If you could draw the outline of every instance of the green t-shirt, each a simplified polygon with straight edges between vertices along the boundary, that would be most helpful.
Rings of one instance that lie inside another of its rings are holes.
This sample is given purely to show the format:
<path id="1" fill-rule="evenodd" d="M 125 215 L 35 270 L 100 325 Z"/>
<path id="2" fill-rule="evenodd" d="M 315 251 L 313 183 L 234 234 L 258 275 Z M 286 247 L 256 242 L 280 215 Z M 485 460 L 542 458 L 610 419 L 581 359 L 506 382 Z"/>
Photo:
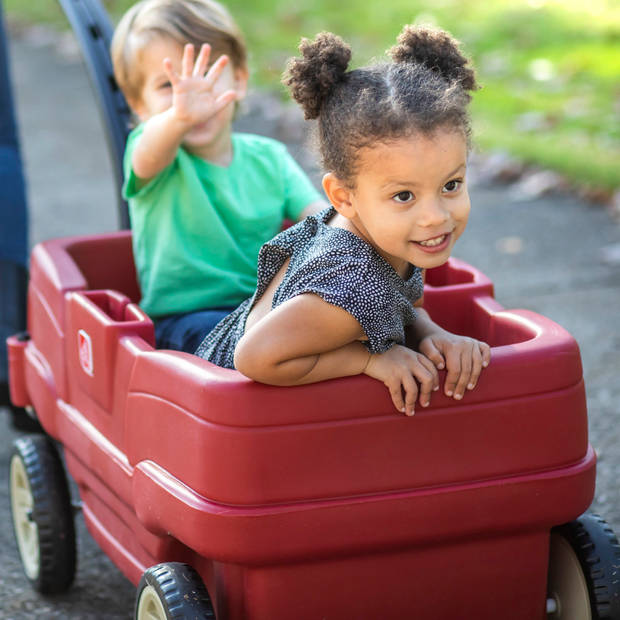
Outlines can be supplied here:
<path id="1" fill-rule="evenodd" d="M 132 153 L 144 126 L 138 126 L 129 136 L 124 160 L 125 182 L 123 193 L 128 202 L 132 229 L 134 258 L 142 294 L 141 307 L 153 317 L 221 306 L 235 306 L 254 293 L 256 285 L 256 267 L 259 247 L 278 233 L 285 218 L 296 220 L 303 209 L 321 197 L 283 144 L 268 138 L 247 134 L 232 134 L 233 160 L 227 168 L 212 164 L 179 148 L 175 161 L 141 188 L 131 168 Z"/>

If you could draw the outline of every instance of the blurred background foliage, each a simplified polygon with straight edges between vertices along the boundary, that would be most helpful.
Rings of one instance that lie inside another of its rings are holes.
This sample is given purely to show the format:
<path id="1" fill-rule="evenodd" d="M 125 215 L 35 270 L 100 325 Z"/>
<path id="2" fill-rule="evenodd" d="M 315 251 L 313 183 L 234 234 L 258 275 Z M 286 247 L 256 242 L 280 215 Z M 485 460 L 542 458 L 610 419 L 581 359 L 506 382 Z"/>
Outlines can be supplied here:
<path id="1" fill-rule="evenodd" d="M 383 54 L 394 42 L 405 23 L 431 24 L 448 30 L 461 41 L 464 51 L 473 59 L 482 89 L 473 96 L 474 140 L 482 150 L 504 150 L 528 162 L 555 170 L 581 185 L 612 190 L 620 187 L 620 1 L 614 0 L 388 0 L 361 3 L 353 0 L 224 0 L 245 33 L 250 51 L 250 67 L 254 86 L 278 91 L 287 97 L 279 81 L 287 58 L 296 54 L 300 36 L 310 37 L 322 30 L 330 30 L 340 35 L 353 46 L 353 64 L 359 66 Z M 11 17 L 28 21 L 43 21 L 58 27 L 67 27 L 62 12 L 55 0 L 4 0 L 5 10 Z M 132 4 L 132 0 L 103 0 L 114 21 Z"/>

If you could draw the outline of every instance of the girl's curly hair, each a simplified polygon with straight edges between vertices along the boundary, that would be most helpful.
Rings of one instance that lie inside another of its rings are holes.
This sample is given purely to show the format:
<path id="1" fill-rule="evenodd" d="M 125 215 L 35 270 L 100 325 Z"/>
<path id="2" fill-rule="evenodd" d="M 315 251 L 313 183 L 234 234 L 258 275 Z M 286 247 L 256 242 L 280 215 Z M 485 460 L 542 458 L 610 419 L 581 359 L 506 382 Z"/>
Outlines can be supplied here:
<path id="1" fill-rule="evenodd" d="M 379 141 L 386 141 L 418 133 L 430 134 L 443 127 L 462 131 L 467 140 L 471 131 L 467 106 L 471 98 L 469 92 L 477 88 L 474 72 L 461 52 L 457 41 L 444 31 L 406 25 L 398 39 L 398 44 L 388 51 L 393 61 L 347 71 L 352 49 L 339 37 L 329 32 L 319 33 L 313 41 L 303 39 L 299 48 L 302 57 L 290 59 L 283 79 L 293 97 L 303 108 L 306 119 L 318 119 L 318 140 L 324 166 L 353 188 L 355 179 L 358 150 Z"/>

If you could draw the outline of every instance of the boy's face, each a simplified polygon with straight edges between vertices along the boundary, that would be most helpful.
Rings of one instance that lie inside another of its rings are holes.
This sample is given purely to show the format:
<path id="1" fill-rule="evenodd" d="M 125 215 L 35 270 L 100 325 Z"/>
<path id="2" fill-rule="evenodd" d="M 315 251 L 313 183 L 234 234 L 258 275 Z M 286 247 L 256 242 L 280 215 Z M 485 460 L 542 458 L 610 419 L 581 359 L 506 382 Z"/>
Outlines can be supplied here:
<path id="1" fill-rule="evenodd" d="M 139 98 L 130 104 L 142 122 L 172 107 L 172 88 L 163 66 L 163 59 L 170 58 L 174 71 L 180 74 L 184 47 L 169 37 L 157 37 L 150 41 L 143 49 L 140 55 L 139 68 L 143 76 L 143 87 Z M 233 102 L 208 121 L 194 127 L 185 137 L 184 145 L 197 148 L 214 140 L 222 129 L 229 129 L 233 119 L 235 107 Z M 213 93 L 217 95 L 231 89 L 237 91 L 237 101 L 244 96 L 247 83 L 247 71 L 243 69 L 236 69 L 229 63 L 214 86 Z M 212 57 L 211 64 L 218 57 Z"/>

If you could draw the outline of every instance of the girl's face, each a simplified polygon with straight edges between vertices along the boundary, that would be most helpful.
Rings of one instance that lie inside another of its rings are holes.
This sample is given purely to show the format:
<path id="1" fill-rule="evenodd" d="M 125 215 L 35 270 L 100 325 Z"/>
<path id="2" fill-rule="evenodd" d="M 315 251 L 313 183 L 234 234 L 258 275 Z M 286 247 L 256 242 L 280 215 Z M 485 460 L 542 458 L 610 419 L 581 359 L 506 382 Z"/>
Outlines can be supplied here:
<path id="1" fill-rule="evenodd" d="M 153 39 L 145 46 L 139 55 L 139 68 L 143 77 L 143 86 L 139 99 L 130 103 L 142 122 L 168 109 L 172 106 L 172 88 L 163 66 L 163 59 L 170 58 L 174 70 L 180 75 L 184 47 L 170 37 L 161 36 Z M 223 130 L 229 130 L 233 119 L 235 106 L 232 104 L 227 106 L 207 122 L 196 126 L 185 136 L 184 143 L 186 147 L 197 149 L 214 141 L 217 137 L 217 133 Z M 236 69 L 229 63 L 214 86 L 213 93 L 217 95 L 230 89 L 237 90 L 239 99 L 244 95 L 248 76 L 245 71 Z M 218 58 L 211 58 L 213 63 Z M 195 50 L 196 56 L 200 50 Z"/>
<path id="2" fill-rule="evenodd" d="M 366 148 L 361 151 L 355 190 L 348 189 L 328 174 L 323 182 L 326 192 L 339 213 L 349 220 L 350 229 L 373 245 L 402 277 L 407 272 L 409 263 L 427 269 L 442 265 L 449 257 L 455 243 L 465 228 L 471 207 L 465 180 L 467 148 L 464 136 L 456 131 L 440 129 L 430 136 L 419 134 Z"/>

